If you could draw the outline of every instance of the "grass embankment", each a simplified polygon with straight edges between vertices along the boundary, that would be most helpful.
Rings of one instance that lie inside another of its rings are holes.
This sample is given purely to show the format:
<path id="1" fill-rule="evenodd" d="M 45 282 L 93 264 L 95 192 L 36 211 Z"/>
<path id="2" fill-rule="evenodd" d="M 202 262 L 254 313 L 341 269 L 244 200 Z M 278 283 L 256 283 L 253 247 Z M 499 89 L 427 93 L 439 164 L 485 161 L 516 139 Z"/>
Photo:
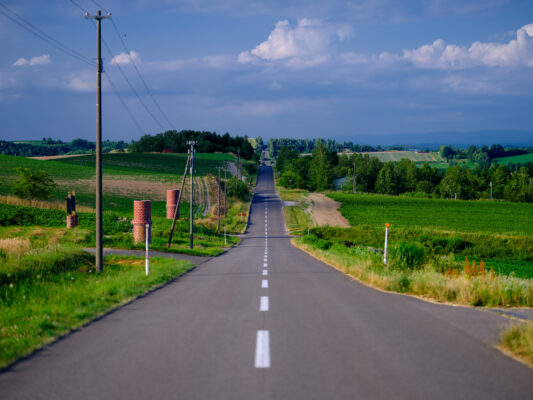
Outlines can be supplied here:
<path id="1" fill-rule="evenodd" d="M 505 332 L 500 343 L 500 345 L 504 351 L 510 352 L 522 361 L 533 367 L 533 322 L 529 321 L 513 326 Z"/>
<path id="2" fill-rule="evenodd" d="M 360 281 L 385 290 L 412 294 L 440 302 L 479 306 L 533 306 L 533 283 L 529 280 L 525 280 L 510 276 L 503 276 L 493 275 L 488 272 L 480 273 L 476 276 L 466 274 L 458 271 L 450 274 L 444 274 L 438 271 L 439 267 L 438 261 L 422 264 L 414 268 L 408 265 L 409 251 L 399 250 L 396 255 L 392 252 L 386 267 L 383 262 L 383 255 L 368 249 L 357 247 L 347 248 L 341 244 L 335 244 L 327 247 L 324 240 L 313 237 L 293 238 L 293 243 L 298 247 Z"/>
<path id="3" fill-rule="evenodd" d="M 305 211 L 309 208 L 309 201 L 307 198 L 310 192 L 300 189 L 287 189 L 280 186 L 276 186 L 276 189 L 279 194 L 282 201 L 289 202 L 296 202 L 299 204 L 297 205 L 284 206 L 283 210 L 287 229 L 292 233 L 301 233 L 306 232 L 308 227 L 314 226 L 314 222 L 309 212 Z"/>
<path id="4" fill-rule="evenodd" d="M 194 266 L 187 262 L 152 257 L 150 275 L 145 277 L 144 266 L 144 258 L 122 257 L 110 256 L 105 258 L 105 267 L 102 273 L 95 273 L 93 257 L 79 249 L 54 244 L 39 247 L 40 243 L 27 243 L 27 238 L 21 237 L 17 239 L 3 239 L 4 256 L 0 258 L 0 368 L 23 356 L 116 307 L 190 270 Z M 34 230 L 44 228 L 25 228 Z"/>

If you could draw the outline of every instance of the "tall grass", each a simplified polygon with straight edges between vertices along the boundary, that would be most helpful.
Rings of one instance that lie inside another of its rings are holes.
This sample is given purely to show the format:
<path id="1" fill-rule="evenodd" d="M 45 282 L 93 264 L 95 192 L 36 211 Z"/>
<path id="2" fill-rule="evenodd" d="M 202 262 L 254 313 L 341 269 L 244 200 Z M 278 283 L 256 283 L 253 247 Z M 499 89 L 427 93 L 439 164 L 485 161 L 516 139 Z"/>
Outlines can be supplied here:
<path id="1" fill-rule="evenodd" d="M 500 343 L 500 346 L 509 351 L 531 366 L 533 366 L 533 322 L 527 321 L 518 325 L 514 325 L 505 332 Z"/>
<path id="2" fill-rule="evenodd" d="M 432 299 L 436 301 L 478 306 L 522 306 L 533 307 L 533 282 L 511 276 L 494 276 L 486 275 L 469 278 L 464 273 L 448 275 L 438 272 L 435 265 L 427 264 L 418 269 L 400 268 L 384 265 L 382 255 L 366 248 L 360 248 L 354 247 L 348 250 L 340 244 L 330 244 L 327 249 L 320 248 L 322 244 L 315 239 L 309 240 L 305 238 L 292 238 L 293 244 L 332 266 L 361 281 L 385 290 L 408 293 Z"/>

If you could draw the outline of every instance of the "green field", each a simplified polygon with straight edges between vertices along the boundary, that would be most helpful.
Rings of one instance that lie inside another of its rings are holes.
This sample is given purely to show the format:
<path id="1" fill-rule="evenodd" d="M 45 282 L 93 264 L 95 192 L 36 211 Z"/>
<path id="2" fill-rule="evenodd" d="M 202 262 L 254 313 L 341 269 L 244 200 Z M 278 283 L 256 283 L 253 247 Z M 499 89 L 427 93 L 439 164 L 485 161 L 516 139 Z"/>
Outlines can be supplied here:
<path id="1" fill-rule="evenodd" d="M 533 205 L 525 203 L 493 202 L 487 201 L 461 201 L 405 198 L 392 196 L 340 194 L 336 193 L 328 196 L 342 203 L 341 212 L 348 220 L 353 227 L 343 231 L 331 229 L 319 232 L 319 236 L 332 241 L 348 241 L 360 245 L 383 248 L 385 224 L 390 223 L 390 243 L 411 242 L 423 246 L 431 257 L 453 255 L 455 262 L 448 265 L 459 267 L 467 257 L 472 260 L 483 260 L 499 274 L 508 275 L 512 274 L 521 278 L 533 278 Z"/>
<path id="2" fill-rule="evenodd" d="M 329 196 L 333 199 L 342 203 L 341 212 L 352 225 L 384 226 L 388 222 L 393 227 L 409 228 L 414 227 L 470 232 L 510 233 L 528 235 L 533 235 L 533 204 L 504 202 L 447 200 L 441 199 L 420 199 L 378 195 L 357 195 L 336 193 Z"/>
<path id="3" fill-rule="evenodd" d="M 528 153 L 530 154 L 524 154 L 516 156 L 513 156 L 494 159 L 500 164 L 507 165 L 511 163 L 516 164 L 525 164 L 529 162 L 533 162 L 533 153 Z"/>
<path id="4" fill-rule="evenodd" d="M 188 154 L 141 153 L 110 153 L 103 155 L 103 163 L 104 173 L 110 175 L 115 174 L 138 175 L 182 175 L 184 170 Z M 234 161 L 236 158 L 228 154 L 209 154 L 197 153 L 195 156 L 195 174 L 202 176 L 216 173 L 216 167 L 221 165 L 226 161 Z M 95 162 L 95 155 L 84 155 L 86 156 L 71 157 L 59 159 L 55 161 L 64 164 L 68 164 L 88 167 L 94 170 Z"/>
<path id="5" fill-rule="evenodd" d="M 103 178 L 114 181 L 113 189 L 105 191 L 103 197 L 104 209 L 124 215 L 131 213 L 131 199 L 144 199 L 163 200 L 165 187 L 174 187 L 179 184 L 182 175 L 184 171 L 187 154 L 128 153 L 103 154 Z M 59 186 L 53 191 L 51 201 L 62 201 L 68 192 L 75 191 L 77 195 L 78 204 L 82 206 L 94 207 L 95 201 L 94 181 L 95 171 L 95 155 L 79 156 L 45 161 L 16 156 L 8 156 L 0 155 L 0 195 L 6 195 L 10 193 L 12 181 L 18 178 L 15 169 L 19 167 L 25 167 L 34 170 L 45 170 Z M 234 157 L 227 154 L 195 154 L 195 172 L 197 176 L 204 176 L 209 173 L 214 174 L 217 166 L 221 165 L 226 161 L 233 161 Z M 156 183 L 161 183 L 162 187 L 158 188 Z"/>
<path id="6" fill-rule="evenodd" d="M 376 157 L 382 162 L 394 161 L 393 162 L 399 161 L 402 159 L 407 159 L 411 160 L 415 162 L 427 162 L 429 163 L 442 161 L 437 153 L 421 153 L 413 151 L 386 151 L 384 152 L 369 152 L 361 153 L 359 154 L 367 155 L 371 157 Z"/>

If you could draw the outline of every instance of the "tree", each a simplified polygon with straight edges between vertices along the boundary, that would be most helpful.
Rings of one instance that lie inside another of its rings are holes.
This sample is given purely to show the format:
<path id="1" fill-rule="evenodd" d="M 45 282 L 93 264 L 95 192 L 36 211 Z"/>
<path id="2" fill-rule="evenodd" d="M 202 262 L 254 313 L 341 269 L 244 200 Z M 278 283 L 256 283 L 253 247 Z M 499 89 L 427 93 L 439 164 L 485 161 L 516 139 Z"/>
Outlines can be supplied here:
<path id="1" fill-rule="evenodd" d="M 34 173 L 28 168 L 17 167 L 16 172 L 21 178 L 12 183 L 12 191 L 14 195 L 20 198 L 33 200 L 36 199 L 47 199 L 51 197 L 53 189 L 57 186 L 46 171 L 39 170 Z"/>
<path id="2" fill-rule="evenodd" d="M 440 153 L 441 157 L 445 158 L 448 163 L 455 153 L 454 149 L 450 146 L 443 145 L 440 149 Z"/>
<path id="3" fill-rule="evenodd" d="M 310 185 L 317 191 L 327 190 L 332 188 L 334 176 L 333 169 L 333 165 L 330 163 L 332 158 L 324 144 L 320 141 L 318 141 L 313 153 L 312 159 L 310 163 L 309 172 Z"/>
<path id="4" fill-rule="evenodd" d="M 397 178 L 393 162 L 386 162 L 383 166 L 378 175 L 375 188 L 377 193 L 393 195 L 398 193 Z"/>

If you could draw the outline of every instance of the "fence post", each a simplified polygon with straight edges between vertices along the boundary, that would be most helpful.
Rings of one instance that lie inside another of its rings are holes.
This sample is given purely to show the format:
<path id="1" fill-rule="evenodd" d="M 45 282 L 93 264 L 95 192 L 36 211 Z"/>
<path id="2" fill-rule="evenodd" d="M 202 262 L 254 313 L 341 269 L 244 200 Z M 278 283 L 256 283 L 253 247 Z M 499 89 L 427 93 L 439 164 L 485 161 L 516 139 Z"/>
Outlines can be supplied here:
<path id="1" fill-rule="evenodd" d="M 388 242 L 388 233 L 390 224 L 388 223 L 386 223 L 385 239 L 384 252 L 384 264 L 387 265 L 387 260 Z"/>
<path id="2" fill-rule="evenodd" d="M 149 239 L 150 237 L 149 232 L 150 228 L 150 224 L 146 223 L 145 226 L 146 232 L 145 237 L 146 235 L 146 242 L 145 240 L 146 245 L 145 262 L 145 273 L 147 277 L 149 274 Z"/>

